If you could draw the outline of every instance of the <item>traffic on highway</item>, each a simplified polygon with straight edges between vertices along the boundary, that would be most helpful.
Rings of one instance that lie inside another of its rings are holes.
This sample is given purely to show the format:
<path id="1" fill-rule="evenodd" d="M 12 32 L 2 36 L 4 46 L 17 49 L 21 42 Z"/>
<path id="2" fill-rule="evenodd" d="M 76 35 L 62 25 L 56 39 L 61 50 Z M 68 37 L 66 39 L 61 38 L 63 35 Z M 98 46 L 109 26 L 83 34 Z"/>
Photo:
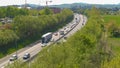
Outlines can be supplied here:
<path id="1" fill-rule="evenodd" d="M 38 43 L 34 44 L 33 45 L 29 47 L 29 46 L 22 49 L 18 51 L 17 52 L 19 53 L 14 52 L 16 53 L 14 53 L 1 59 L 0 60 L 0 68 L 3 68 L 9 64 L 15 63 L 13 62 L 16 61 L 18 59 L 24 62 L 28 61 L 29 59 L 35 56 L 41 51 L 43 47 L 49 46 L 51 44 L 55 43 L 64 39 L 64 40 L 68 38 L 67 37 L 71 36 L 73 34 L 84 26 L 87 21 L 87 18 L 84 16 L 80 14 L 76 14 L 75 12 L 73 21 L 67 24 L 62 28 L 55 32 L 49 32 L 43 35 L 42 35 L 41 39 Z"/>

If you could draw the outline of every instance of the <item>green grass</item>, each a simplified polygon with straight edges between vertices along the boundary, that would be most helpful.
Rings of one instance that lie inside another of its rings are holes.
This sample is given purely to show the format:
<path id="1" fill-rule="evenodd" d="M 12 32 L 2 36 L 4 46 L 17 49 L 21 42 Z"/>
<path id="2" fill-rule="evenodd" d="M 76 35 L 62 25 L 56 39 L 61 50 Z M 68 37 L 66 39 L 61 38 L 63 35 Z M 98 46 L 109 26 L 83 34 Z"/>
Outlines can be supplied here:
<path id="1" fill-rule="evenodd" d="M 102 64 L 101 68 L 120 68 L 120 38 L 109 37 L 108 40 L 108 45 L 110 45 L 112 49 L 114 56 L 110 61 L 106 61 Z M 108 15 L 104 16 L 104 19 L 106 23 L 108 23 L 112 22 L 112 21 L 118 25 L 119 28 L 120 26 L 120 16 L 116 15 Z"/>
<path id="2" fill-rule="evenodd" d="M 2 24 L 2 22 L 0 22 L 0 27 Z"/>
<path id="3" fill-rule="evenodd" d="M 112 37 L 114 38 L 109 38 L 108 41 L 108 45 L 112 45 L 113 52 L 116 54 L 120 54 L 120 38 L 116 38 Z M 104 17 L 105 23 L 115 22 L 119 27 L 120 25 L 120 16 L 116 15 L 105 15 Z"/>
<path id="4" fill-rule="evenodd" d="M 120 38 L 109 38 L 108 41 L 108 45 L 110 45 L 112 48 L 114 53 L 116 54 L 120 54 Z M 113 46 L 111 46 L 111 45 L 112 45 Z"/>
<path id="5" fill-rule="evenodd" d="M 104 18 L 105 22 L 107 23 L 112 21 L 116 23 L 120 26 L 120 16 L 116 15 L 105 15 Z"/>

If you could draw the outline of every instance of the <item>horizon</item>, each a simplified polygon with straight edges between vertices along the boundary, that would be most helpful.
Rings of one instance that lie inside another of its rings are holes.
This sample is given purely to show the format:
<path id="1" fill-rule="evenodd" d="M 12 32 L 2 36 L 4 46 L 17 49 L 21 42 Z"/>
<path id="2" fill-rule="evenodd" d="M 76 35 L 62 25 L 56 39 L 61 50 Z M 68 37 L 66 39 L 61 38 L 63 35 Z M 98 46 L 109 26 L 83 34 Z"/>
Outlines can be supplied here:
<path id="1" fill-rule="evenodd" d="M 108 0 L 110 1 L 99 0 L 95 1 L 97 0 L 88 0 L 90 1 L 86 0 L 69 0 L 69 2 L 65 0 L 60 0 L 62 1 L 58 0 L 52 0 L 52 2 L 47 4 L 50 5 L 57 5 L 66 4 L 79 3 L 93 4 L 102 4 L 100 5 L 109 4 L 120 4 L 120 1 L 116 0 Z M 4 6 L 15 5 L 21 5 L 25 4 L 25 0 L 24 1 L 22 0 L 13 0 L 9 1 L 7 0 L 3 1 L 5 0 L 0 0 L 0 6 Z M 27 4 L 33 4 L 38 5 L 45 6 L 46 0 L 40 1 L 41 0 L 27 0 Z M 50 0 L 47 0 L 48 1 Z"/>

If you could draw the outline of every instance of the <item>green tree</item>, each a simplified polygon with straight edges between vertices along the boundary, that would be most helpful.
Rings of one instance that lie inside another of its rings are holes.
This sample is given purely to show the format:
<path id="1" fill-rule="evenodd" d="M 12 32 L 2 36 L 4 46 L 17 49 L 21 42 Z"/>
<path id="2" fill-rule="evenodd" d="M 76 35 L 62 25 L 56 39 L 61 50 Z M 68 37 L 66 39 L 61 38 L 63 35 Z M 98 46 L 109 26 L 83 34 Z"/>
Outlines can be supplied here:
<path id="1" fill-rule="evenodd" d="M 46 7 L 40 11 L 40 15 L 46 15 L 53 14 L 53 11 L 47 7 Z"/>
<path id="2" fill-rule="evenodd" d="M 4 18 L 5 16 L 5 8 L 0 8 L 0 18 Z"/>
<path id="3" fill-rule="evenodd" d="M 0 30 L 0 46 L 2 46 L 12 42 L 18 39 L 18 37 L 14 32 L 14 31 L 7 29 L 5 30 Z"/>

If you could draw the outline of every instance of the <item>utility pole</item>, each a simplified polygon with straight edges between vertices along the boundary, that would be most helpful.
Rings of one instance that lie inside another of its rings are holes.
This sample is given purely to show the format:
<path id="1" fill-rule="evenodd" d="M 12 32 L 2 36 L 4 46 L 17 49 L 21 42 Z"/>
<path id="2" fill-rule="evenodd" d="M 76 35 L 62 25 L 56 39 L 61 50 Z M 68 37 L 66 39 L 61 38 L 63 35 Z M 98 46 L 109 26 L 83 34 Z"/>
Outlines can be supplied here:
<path id="1" fill-rule="evenodd" d="M 16 53 L 16 57 L 17 55 L 17 48 L 18 50 L 17 43 L 17 39 L 15 39 L 15 43 Z M 16 34 L 16 30 L 17 28 L 14 23 L 14 31 Z"/>
<path id="2" fill-rule="evenodd" d="M 25 3 L 24 8 L 28 7 L 27 6 L 27 0 L 25 0 Z"/>

